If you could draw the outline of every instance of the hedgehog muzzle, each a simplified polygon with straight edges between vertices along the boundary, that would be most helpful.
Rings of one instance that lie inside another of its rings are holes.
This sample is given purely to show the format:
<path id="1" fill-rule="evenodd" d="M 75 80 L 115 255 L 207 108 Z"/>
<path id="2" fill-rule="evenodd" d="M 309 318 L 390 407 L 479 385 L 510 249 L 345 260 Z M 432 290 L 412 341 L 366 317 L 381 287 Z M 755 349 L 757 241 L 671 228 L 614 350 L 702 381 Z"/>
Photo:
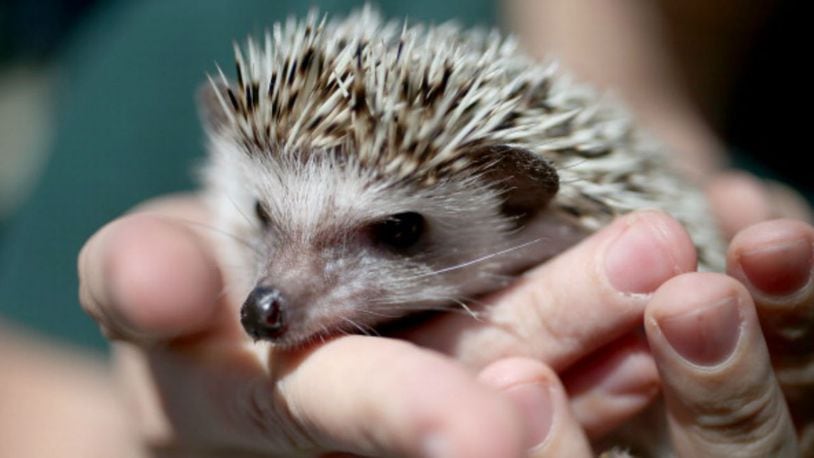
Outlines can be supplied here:
<path id="1" fill-rule="evenodd" d="M 284 334 L 287 327 L 285 320 L 285 309 L 287 302 L 280 290 L 265 286 L 257 286 L 249 295 L 241 308 L 240 316 L 242 325 L 247 334 L 255 340 L 267 340 L 272 342 Z"/>

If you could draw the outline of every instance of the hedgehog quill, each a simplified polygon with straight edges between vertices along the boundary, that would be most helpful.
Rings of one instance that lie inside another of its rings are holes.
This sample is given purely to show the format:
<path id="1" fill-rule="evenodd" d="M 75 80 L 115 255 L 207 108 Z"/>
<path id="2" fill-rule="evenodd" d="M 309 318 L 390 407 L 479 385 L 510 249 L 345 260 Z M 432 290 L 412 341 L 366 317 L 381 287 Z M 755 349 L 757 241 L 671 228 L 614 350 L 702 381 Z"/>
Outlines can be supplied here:
<path id="1" fill-rule="evenodd" d="M 312 13 L 307 18 L 274 25 L 261 42 L 250 39 L 244 47 L 235 46 L 236 76 L 232 82 L 221 71 L 200 94 L 210 153 L 204 172 L 205 187 L 221 231 L 235 236 L 223 248 L 228 281 L 241 294 L 241 322 L 249 337 L 289 348 L 338 333 L 365 332 L 380 324 L 414 312 L 464 304 L 472 298 L 503 287 L 517 274 L 550 258 L 625 212 L 648 207 L 665 209 L 685 225 L 698 246 L 700 263 L 707 268 L 721 267 L 724 250 L 701 193 L 670 168 L 666 150 L 639 130 L 626 112 L 605 96 L 572 80 L 552 62 L 542 63 L 523 55 L 513 38 L 482 30 L 466 30 L 454 24 L 431 26 L 384 21 L 369 7 L 345 19 L 329 20 Z"/>

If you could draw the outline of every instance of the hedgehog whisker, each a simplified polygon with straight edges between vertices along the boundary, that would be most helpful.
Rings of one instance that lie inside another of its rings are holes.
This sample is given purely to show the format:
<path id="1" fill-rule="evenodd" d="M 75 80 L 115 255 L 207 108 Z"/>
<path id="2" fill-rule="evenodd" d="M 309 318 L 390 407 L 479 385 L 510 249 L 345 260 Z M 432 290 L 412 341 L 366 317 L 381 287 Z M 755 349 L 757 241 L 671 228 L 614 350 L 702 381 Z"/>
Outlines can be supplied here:
<path id="1" fill-rule="evenodd" d="M 388 319 L 398 318 L 399 316 L 400 315 L 380 313 L 370 310 L 365 309 L 361 309 L 360 312 L 370 315 L 378 317 L 380 317 Z"/>
<path id="2" fill-rule="evenodd" d="M 374 327 L 373 326 L 364 324 L 362 326 L 370 331 L 370 334 L 367 335 L 377 336 L 381 337 L 381 333 Z"/>
<path id="3" fill-rule="evenodd" d="M 232 197 L 227 194 L 223 193 L 226 198 L 232 205 L 235 209 L 245 220 L 248 224 L 253 225 L 255 224 L 255 221 L 248 217 L 237 204 L 232 198 Z"/>
<path id="4" fill-rule="evenodd" d="M 360 334 L 370 336 L 372 335 L 379 336 L 381 335 L 372 327 L 365 325 L 363 325 L 351 319 L 346 317 L 342 317 L 343 321 L 350 324 L 353 327 L 358 330 Z M 345 332 L 346 335 L 351 333 Z"/>
<path id="5" fill-rule="evenodd" d="M 357 329 L 361 334 L 366 335 L 368 331 L 361 326 L 356 322 L 346 317 L 342 317 L 342 321 L 343 321 L 349 324 L 353 327 Z"/>
<path id="6" fill-rule="evenodd" d="M 509 281 L 514 280 L 519 277 L 518 276 L 517 274 L 513 274 L 493 272 L 481 272 L 482 277 L 483 276 L 487 276 L 493 278 L 504 280 L 508 280 Z"/>
<path id="7" fill-rule="evenodd" d="M 404 278 L 408 281 L 424 278 L 448 272 L 465 268 L 512 252 L 540 242 L 544 238 L 538 238 L 531 241 L 527 242 L 502 250 L 468 261 L 459 264 L 415 276 Z"/>
<path id="8" fill-rule="evenodd" d="M 372 301 L 368 304 L 383 305 L 388 306 L 388 309 L 397 312 L 405 311 L 408 312 L 425 311 L 460 312 L 466 313 L 463 308 L 454 308 L 450 306 L 453 304 L 461 305 L 456 298 L 449 298 L 442 298 L 439 300 L 449 303 L 448 305 L 442 305 L 427 307 L 419 306 L 401 301 Z M 400 313 L 393 315 L 376 313 L 374 312 L 366 311 L 364 312 L 388 318 L 397 318 L 404 315 Z"/>
<path id="9" fill-rule="evenodd" d="M 471 309 L 465 302 L 461 300 L 455 299 L 453 302 L 459 305 L 467 314 L 473 318 L 478 321 L 480 321 L 480 318 L 479 313 Z"/>
<path id="10" fill-rule="evenodd" d="M 464 314 L 480 321 L 481 319 L 479 312 L 474 310 L 461 299 L 451 297 L 441 299 L 450 304 L 448 306 L 420 307 L 421 311 L 435 311 L 449 313 Z M 394 302 L 382 301 L 375 304 L 389 306 L 389 309 L 397 312 L 401 311 L 414 312 L 418 309 L 414 305 L 406 304 L 402 302 Z M 369 313 L 374 315 L 392 319 L 402 317 L 402 314 L 389 315 L 376 313 L 365 311 L 365 313 Z M 465 300 L 479 306 L 483 304 L 470 299 Z M 452 303 L 460 307 L 451 307 Z"/>
<path id="11" fill-rule="evenodd" d="M 329 332 L 325 324 L 320 324 L 320 330 L 321 330 L 318 334 L 320 340 L 323 345 L 326 341 L 326 336 Z"/>
<path id="12" fill-rule="evenodd" d="M 215 298 L 216 302 L 218 302 L 225 299 L 236 289 L 236 285 L 232 284 L 224 284 L 223 288 L 221 290 Z"/>
<path id="13" fill-rule="evenodd" d="M 567 170 L 576 168 L 584 164 L 588 163 L 590 162 L 586 159 L 578 159 L 580 160 L 575 160 L 569 163 L 565 163 L 561 164 L 558 168 L 561 170 Z"/>
<path id="14" fill-rule="evenodd" d="M 211 225 L 197 221 L 184 218 L 174 218 L 183 223 L 212 231 L 217 234 L 229 237 L 254 251 L 259 254 L 261 254 L 256 245 L 250 241 L 234 234 Z"/>

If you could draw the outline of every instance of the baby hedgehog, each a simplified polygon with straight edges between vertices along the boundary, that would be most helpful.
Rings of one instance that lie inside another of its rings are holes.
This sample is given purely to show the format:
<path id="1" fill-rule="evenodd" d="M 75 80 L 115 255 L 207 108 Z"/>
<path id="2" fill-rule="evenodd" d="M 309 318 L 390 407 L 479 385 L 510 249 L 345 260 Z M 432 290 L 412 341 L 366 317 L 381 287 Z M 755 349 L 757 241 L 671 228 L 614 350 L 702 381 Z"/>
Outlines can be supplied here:
<path id="1" fill-rule="evenodd" d="M 250 39 L 244 48 L 235 47 L 236 81 L 229 81 L 221 71 L 200 94 L 210 153 L 204 172 L 206 190 L 215 210 L 219 231 L 232 236 L 223 251 L 230 288 L 242 294 L 241 323 L 250 337 L 288 348 L 339 333 L 372 331 L 372 327 L 413 312 L 466 304 L 471 298 L 505 286 L 516 274 L 553 256 L 625 212 L 646 207 L 664 208 L 685 225 L 698 245 L 701 264 L 709 269 L 721 266 L 723 250 L 701 194 L 671 169 L 662 146 L 644 137 L 624 111 L 591 89 L 575 83 L 552 63 L 539 63 L 518 50 L 517 42 L 494 31 L 467 30 L 450 23 L 434 26 L 385 21 L 367 7 L 343 20 L 328 20 L 311 13 L 308 18 L 274 25 L 262 44 Z"/>

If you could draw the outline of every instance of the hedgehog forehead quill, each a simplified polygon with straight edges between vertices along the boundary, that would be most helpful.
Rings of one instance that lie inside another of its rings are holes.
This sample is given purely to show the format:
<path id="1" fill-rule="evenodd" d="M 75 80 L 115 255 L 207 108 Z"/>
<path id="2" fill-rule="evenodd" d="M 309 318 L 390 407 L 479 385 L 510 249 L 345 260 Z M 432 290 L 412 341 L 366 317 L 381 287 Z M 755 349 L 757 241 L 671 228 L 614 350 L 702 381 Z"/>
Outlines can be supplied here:
<path id="1" fill-rule="evenodd" d="M 723 251 L 701 194 L 671 169 L 662 147 L 638 130 L 624 110 L 597 92 L 574 82 L 552 62 L 540 63 L 522 54 L 513 38 L 482 30 L 467 30 L 450 23 L 434 26 L 384 21 L 368 7 L 344 19 L 329 20 L 313 12 L 305 19 L 276 24 L 260 43 L 250 38 L 244 47 L 235 46 L 236 77 L 230 81 L 220 69 L 199 94 L 210 147 L 203 180 L 221 233 L 227 234 L 220 249 L 230 289 L 236 291 L 242 325 L 251 337 L 290 347 L 343 332 L 373 332 L 373 326 L 415 311 L 458 307 L 474 314 L 466 304 L 475 297 L 506 285 L 516 274 L 559 253 L 620 214 L 644 207 L 664 208 L 685 224 L 699 247 L 699 261 L 707 267 L 719 267 Z"/>

